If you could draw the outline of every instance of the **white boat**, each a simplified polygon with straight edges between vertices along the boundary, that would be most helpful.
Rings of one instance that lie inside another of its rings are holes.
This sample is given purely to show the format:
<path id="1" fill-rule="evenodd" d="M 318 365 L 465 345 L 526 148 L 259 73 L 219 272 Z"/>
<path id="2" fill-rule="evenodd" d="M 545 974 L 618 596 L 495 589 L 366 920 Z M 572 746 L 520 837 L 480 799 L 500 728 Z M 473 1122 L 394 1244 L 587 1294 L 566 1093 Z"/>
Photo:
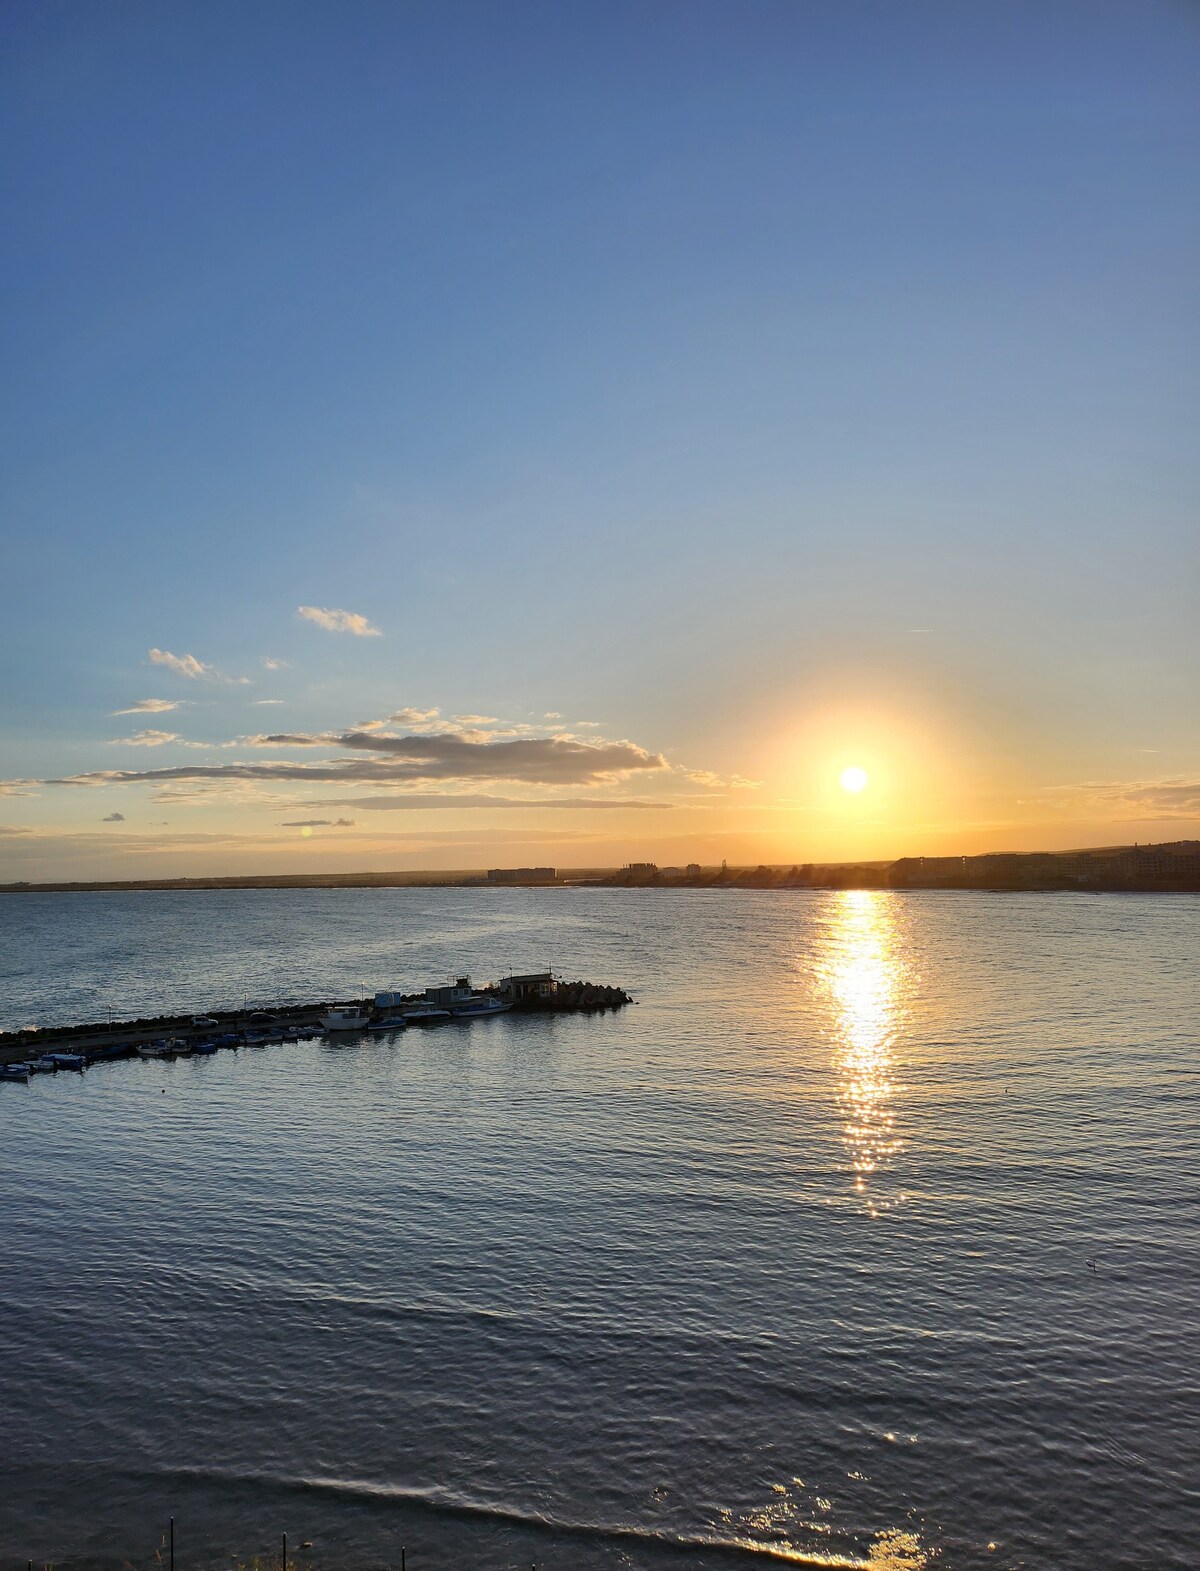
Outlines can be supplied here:
<path id="1" fill-rule="evenodd" d="M 431 1004 L 415 1004 L 406 1007 L 403 1011 L 404 1018 L 408 1024 L 419 1024 L 434 1023 L 451 1018 L 450 1010 Z"/>
<path id="2" fill-rule="evenodd" d="M 40 1057 L 27 1061 L 31 1073 L 56 1073 L 58 1066 L 50 1057 Z"/>
<path id="3" fill-rule="evenodd" d="M 144 1059 L 157 1059 L 172 1058 L 177 1054 L 174 1046 L 166 1042 L 155 1042 L 146 1044 L 138 1044 L 136 1048 L 137 1055 Z"/>
<path id="4" fill-rule="evenodd" d="M 344 1031 L 360 1031 L 366 1028 L 370 1022 L 371 1015 L 369 1010 L 360 1006 L 347 1006 L 349 1007 L 334 1008 L 319 1017 L 320 1026 L 327 1032 Z"/>
<path id="5" fill-rule="evenodd" d="M 468 1002 L 451 1008 L 451 1013 L 454 1018 L 470 1018 L 491 1016 L 513 1009 L 513 1003 L 490 995 L 478 995 Z"/>

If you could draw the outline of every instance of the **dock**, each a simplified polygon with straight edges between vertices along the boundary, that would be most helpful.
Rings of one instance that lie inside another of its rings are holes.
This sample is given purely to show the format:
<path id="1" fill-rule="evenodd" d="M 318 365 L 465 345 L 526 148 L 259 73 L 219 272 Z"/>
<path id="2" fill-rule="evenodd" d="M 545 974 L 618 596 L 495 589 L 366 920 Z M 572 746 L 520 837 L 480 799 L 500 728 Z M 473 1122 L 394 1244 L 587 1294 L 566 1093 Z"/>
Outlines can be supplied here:
<path id="1" fill-rule="evenodd" d="M 18 1032 L 0 1032 L 0 1064 L 21 1062 L 30 1057 L 57 1052 L 78 1053 L 95 1060 L 132 1056 L 138 1047 L 167 1037 L 181 1043 L 181 1050 L 219 1034 L 243 1037 L 247 1031 L 262 1030 L 264 1015 L 280 1028 L 292 1028 L 306 1035 L 324 1035 L 320 1017 L 335 1009 L 372 1008 L 376 997 L 271 1005 L 256 1005 L 123 1020 L 26 1029 Z M 503 998 L 514 1014 L 583 1013 L 617 1009 L 633 1001 L 622 988 L 581 981 L 567 982 L 545 973 L 512 978 L 474 990 L 477 996 Z M 421 992 L 389 994 L 390 1007 L 424 1004 L 454 989 L 431 987 Z"/>

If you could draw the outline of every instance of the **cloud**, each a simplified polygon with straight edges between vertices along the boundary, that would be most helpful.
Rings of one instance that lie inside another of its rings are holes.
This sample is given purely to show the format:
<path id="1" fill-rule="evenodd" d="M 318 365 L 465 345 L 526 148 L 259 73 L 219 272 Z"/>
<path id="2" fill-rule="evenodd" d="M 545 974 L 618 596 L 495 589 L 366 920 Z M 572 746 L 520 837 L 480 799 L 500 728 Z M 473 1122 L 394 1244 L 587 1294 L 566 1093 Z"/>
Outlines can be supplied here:
<path id="1" fill-rule="evenodd" d="M 297 615 L 330 632 L 344 632 L 359 636 L 380 636 L 380 630 L 374 627 L 364 615 L 336 608 L 326 609 L 313 606 L 299 606 Z"/>
<path id="2" fill-rule="evenodd" d="M 111 712 L 115 716 L 148 713 L 161 713 L 175 710 L 181 706 L 182 700 L 171 701 L 157 698 L 148 698 L 134 702 L 130 707 Z"/>
<path id="3" fill-rule="evenodd" d="M 553 798 L 515 798 L 473 793 L 398 792 L 391 795 L 316 800 L 303 804 L 317 809 L 350 806 L 360 810 L 383 811 L 418 810 L 525 809 L 612 810 L 669 810 L 674 804 L 667 802 L 655 802 L 636 799 L 563 797 Z"/>
<path id="4" fill-rule="evenodd" d="M 111 745 L 139 746 L 150 747 L 180 741 L 180 736 L 176 733 L 151 728 L 142 730 L 127 738 L 112 739 Z"/>
<path id="5" fill-rule="evenodd" d="M 177 656 L 167 651 L 152 647 L 148 652 L 148 658 L 151 663 L 164 666 L 182 676 L 192 679 L 215 676 L 216 672 L 214 668 L 201 662 L 189 654 Z"/>
<path id="6" fill-rule="evenodd" d="M 100 822 L 107 823 L 125 822 L 125 816 L 118 811 L 104 817 Z"/>
<path id="7" fill-rule="evenodd" d="M 264 699 L 254 700 L 250 702 L 256 706 L 273 706 L 285 704 L 285 700 L 277 698 L 268 698 Z"/>
<path id="8" fill-rule="evenodd" d="M 759 790 L 763 782 L 749 779 L 736 774 L 726 779 L 710 770 L 697 770 L 684 768 L 683 772 L 686 779 L 690 782 L 704 786 L 710 789 L 727 788 L 742 790 Z"/>
<path id="9" fill-rule="evenodd" d="M 1174 777 L 1163 780 L 1116 782 L 1086 782 L 1045 788 L 1057 802 L 1066 801 L 1077 810 L 1133 821 L 1167 821 L 1200 817 L 1200 781 Z"/>
<path id="10" fill-rule="evenodd" d="M 499 741 L 476 741 L 448 735 L 402 737 L 350 731 L 338 736 L 281 735 L 262 739 L 266 745 L 295 746 L 333 745 L 353 752 L 385 755 L 320 761 L 236 762 L 211 765 L 186 765 L 150 770 L 99 770 L 42 782 L 61 785 L 94 786 L 168 781 L 235 780 L 327 782 L 399 785 L 429 781 L 517 781 L 528 784 L 560 786 L 606 784 L 634 775 L 668 770 L 666 759 L 629 741 L 597 743 L 559 738 L 533 738 Z M 166 740 L 171 733 L 142 733 Z M 132 739 L 139 745 L 156 745 L 155 741 Z"/>
<path id="11" fill-rule="evenodd" d="M 28 780 L 0 780 L 0 797 L 28 797 L 38 794 L 32 789 L 38 782 Z"/>
<path id="12" fill-rule="evenodd" d="M 190 654 L 178 656 L 170 652 L 152 647 L 148 652 L 149 663 L 163 666 L 179 675 L 192 680 L 207 679 L 239 685 L 249 685 L 249 679 L 245 677 L 233 677 L 225 675 L 214 666 L 200 661 Z"/>
<path id="13" fill-rule="evenodd" d="M 482 715 L 462 714 L 453 717 L 456 723 L 472 727 L 489 726 L 500 724 L 499 718 Z M 561 718 L 557 716 L 552 718 Z"/>
<path id="14" fill-rule="evenodd" d="M 263 657 L 262 662 L 263 667 L 270 671 L 276 671 L 288 668 L 289 663 L 281 659 L 270 657 Z"/>
<path id="15" fill-rule="evenodd" d="M 355 827 L 355 821 L 343 818 L 334 820 L 324 819 L 310 819 L 295 821 L 284 821 L 280 827 L 310 828 L 317 827 Z"/>
<path id="16" fill-rule="evenodd" d="M 405 707 L 397 710 L 388 717 L 388 723 L 414 729 L 427 729 L 437 723 L 440 712 L 436 707 L 424 710 L 412 707 Z"/>

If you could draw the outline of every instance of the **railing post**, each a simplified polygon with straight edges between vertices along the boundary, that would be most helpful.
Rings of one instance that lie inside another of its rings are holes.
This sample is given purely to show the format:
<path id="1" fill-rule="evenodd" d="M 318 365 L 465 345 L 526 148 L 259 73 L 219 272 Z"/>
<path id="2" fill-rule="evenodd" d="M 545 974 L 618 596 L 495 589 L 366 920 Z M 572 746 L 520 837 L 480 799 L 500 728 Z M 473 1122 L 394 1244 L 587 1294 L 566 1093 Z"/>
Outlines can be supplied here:
<path id="1" fill-rule="evenodd" d="M 287 1571 L 287 1536 L 285 1531 L 282 1536 L 282 1571 Z"/>
<path id="2" fill-rule="evenodd" d="M 169 1571 L 175 1571 L 175 1529 L 174 1518 L 171 1516 L 169 1527 Z"/>

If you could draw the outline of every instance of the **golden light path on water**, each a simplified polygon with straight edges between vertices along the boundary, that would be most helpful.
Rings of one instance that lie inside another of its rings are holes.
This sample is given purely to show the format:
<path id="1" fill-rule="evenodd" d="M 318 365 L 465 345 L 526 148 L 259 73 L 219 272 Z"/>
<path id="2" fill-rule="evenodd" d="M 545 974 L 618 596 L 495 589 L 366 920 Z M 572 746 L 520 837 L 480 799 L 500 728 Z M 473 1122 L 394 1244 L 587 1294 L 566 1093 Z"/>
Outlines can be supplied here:
<path id="1" fill-rule="evenodd" d="M 797 957 L 803 970 L 815 961 L 815 986 L 826 1005 L 833 1050 L 834 1091 L 843 1114 L 842 1134 L 855 1200 L 874 1218 L 906 1198 L 888 1179 L 888 1171 L 904 1144 L 897 1127 L 895 1068 L 896 1041 L 907 1010 L 913 972 L 893 898 L 886 891 L 846 890 L 825 896 L 820 906 L 821 940 L 815 951 Z M 832 1534 L 834 1501 L 810 1490 L 799 1477 L 774 1488 L 776 1498 L 763 1508 L 728 1520 L 741 1546 L 766 1557 L 800 1565 L 852 1571 L 926 1571 L 931 1558 L 918 1533 L 903 1527 L 878 1530 L 864 1556 L 817 1548 L 821 1538 Z"/>
<path id="2" fill-rule="evenodd" d="M 846 890 L 834 896 L 822 977 L 835 1011 L 837 1094 L 845 1115 L 844 1137 L 856 1192 L 873 1215 L 905 1198 L 900 1193 L 887 1194 L 883 1175 L 904 1144 L 896 1129 L 893 1072 L 893 1043 L 903 1012 L 908 971 L 891 896 L 875 890 Z"/>

